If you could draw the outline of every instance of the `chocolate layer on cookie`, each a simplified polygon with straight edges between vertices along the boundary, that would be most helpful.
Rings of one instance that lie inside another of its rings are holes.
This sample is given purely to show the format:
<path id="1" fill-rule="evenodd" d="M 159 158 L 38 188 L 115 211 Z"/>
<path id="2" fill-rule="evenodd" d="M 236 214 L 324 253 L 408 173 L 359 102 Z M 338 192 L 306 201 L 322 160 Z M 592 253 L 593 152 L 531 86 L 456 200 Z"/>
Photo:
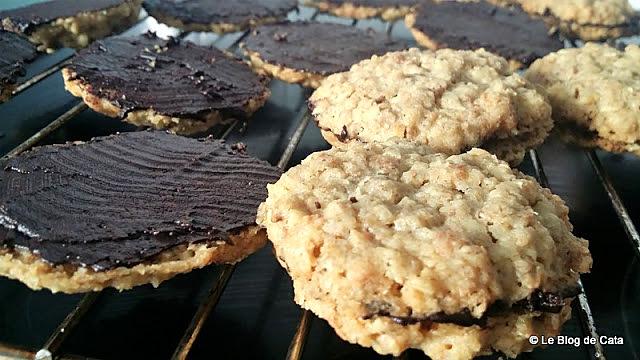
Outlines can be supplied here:
<path id="1" fill-rule="evenodd" d="M 267 22 L 273 22 L 285 18 L 288 12 L 297 8 L 297 1 L 293 0 L 239 0 L 229 1 L 207 0 L 186 0 L 182 1 L 166 0 L 146 0 L 143 6 L 151 15 L 173 26 L 187 28 L 191 30 L 206 30 L 210 28 L 215 31 L 219 32 L 236 31 L 249 26 Z"/>
<path id="2" fill-rule="evenodd" d="M 563 48 L 563 44 L 555 34 L 551 34 L 542 20 L 531 17 L 518 7 L 505 8 L 493 5 L 483 1 L 478 2 L 436 1 L 424 0 L 414 13 L 407 16 L 407 23 L 419 43 L 433 49 L 446 47 L 455 49 L 470 50 L 483 48 L 523 65 L 528 65 L 536 59 Z"/>
<path id="3" fill-rule="evenodd" d="M 2 27 L 6 30 L 27 35 L 30 42 L 38 45 L 38 49 L 49 52 L 62 47 L 82 48 L 87 46 L 93 41 L 124 30 L 130 26 L 138 19 L 142 0 L 54 0 L 0 12 L 0 19 L 2 19 Z"/>
<path id="4" fill-rule="evenodd" d="M 265 87 L 266 79 L 253 73 L 247 65 L 217 49 L 198 46 L 186 41 L 181 42 L 175 39 L 163 40 L 149 33 L 135 38 L 115 37 L 99 41 L 79 53 L 63 71 L 67 88 L 77 96 L 82 96 L 91 108 L 110 116 L 125 118 L 139 111 L 153 111 L 148 116 L 163 116 L 205 123 L 213 113 L 223 117 L 246 118 L 263 104 L 269 96 L 269 90 Z"/>
<path id="5" fill-rule="evenodd" d="M 561 293 L 549 292 L 538 290 L 534 291 L 531 295 L 526 298 L 509 305 L 502 301 L 497 301 L 488 307 L 487 311 L 479 318 L 473 316 L 470 310 L 466 309 L 460 312 L 453 314 L 448 314 L 444 312 L 440 312 L 426 316 L 418 316 L 413 314 L 407 315 L 394 315 L 387 309 L 378 302 L 371 305 L 371 312 L 365 315 L 363 319 L 368 320 L 377 316 L 386 317 L 400 325 L 405 326 L 421 323 L 420 324 L 428 326 L 434 323 L 451 324 L 464 327 L 478 326 L 485 327 L 489 318 L 501 315 L 506 315 L 510 313 L 531 313 L 531 312 L 556 314 L 561 312 L 564 307 L 569 304 L 573 298 L 582 292 L 577 288 L 573 288 Z"/>
<path id="6" fill-rule="evenodd" d="M 49 23 L 59 18 L 71 17 L 83 12 L 90 12 L 103 10 L 117 6 L 127 2 L 132 2 L 132 0 L 52 0 L 10 10 L 0 11 L 0 16 L 4 30 L 28 34 L 37 26 Z"/>
<path id="7" fill-rule="evenodd" d="M 40 147 L 3 163 L 0 178 L 0 244 L 7 248 L 27 249 L 52 265 L 62 264 L 91 267 L 95 272 L 121 267 L 131 267 L 179 245 L 207 242 L 213 246 L 218 242 L 227 242 L 230 236 L 254 224 L 258 206 L 266 197 L 266 185 L 277 180 L 280 173 L 275 167 L 246 155 L 239 149 L 210 138 L 197 140 L 163 133 L 147 131 L 121 134 L 95 139 L 86 143 Z"/>
<path id="8" fill-rule="evenodd" d="M 292 69 L 323 75 L 328 75 L 338 72 L 346 71 L 354 64 L 362 60 L 391 51 L 401 50 L 408 46 L 404 43 L 392 40 L 383 35 L 370 30 L 364 30 L 350 26 L 336 24 L 309 22 L 292 22 L 261 26 L 252 31 L 242 46 L 251 53 L 257 54 L 264 62 Z"/>
<path id="9" fill-rule="evenodd" d="M 37 54 L 35 47 L 24 38 L 16 34 L 0 30 L 0 101 L 9 96 L 11 91 L 15 86 L 17 77 L 23 76 L 25 71 L 24 67 L 24 63 L 32 60 Z"/>

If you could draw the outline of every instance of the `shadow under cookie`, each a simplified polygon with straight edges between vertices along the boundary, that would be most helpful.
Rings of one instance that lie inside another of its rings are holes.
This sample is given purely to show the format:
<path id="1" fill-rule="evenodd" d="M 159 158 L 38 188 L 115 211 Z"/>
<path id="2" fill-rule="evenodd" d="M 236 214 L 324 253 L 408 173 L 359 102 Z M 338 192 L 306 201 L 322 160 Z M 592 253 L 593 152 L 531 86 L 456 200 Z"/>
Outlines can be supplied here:
<path id="1" fill-rule="evenodd" d="M 630 143 L 612 140 L 598 135 L 597 131 L 591 131 L 586 128 L 564 122 L 561 122 L 556 125 L 556 131 L 564 141 L 572 143 L 582 147 L 591 148 L 600 148 L 610 152 L 619 153 L 632 153 L 640 157 L 640 142 Z"/>
<path id="2" fill-rule="evenodd" d="M 405 43 L 391 40 L 382 34 L 369 30 L 364 30 L 345 25 L 309 22 L 286 22 L 278 24 L 261 26 L 253 30 L 241 45 L 253 68 L 257 72 L 290 83 L 299 84 L 306 87 L 317 88 L 325 77 L 334 73 L 346 71 L 355 63 L 369 58 L 374 55 L 380 55 L 390 51 L 396 51 L 407 47 Z"/>
<path id="3" fill-rule="evenodd" d="M 177 2 L 172 0 L 146 0 L 144 4 L 145 10 L 160 22 L 187 31 L 199 31 L 203 32 L 212 31 L 220 34 L 240 31 L 263 24 L 273 23 L 285 19 L 288 13 L 297 8 L 297 0 L 260 0 L 230 1 L 204 0 L 189 0 Z"/>
<path id="4" fill-rule="evenodd" d="M 0 19 L 2 19 L 2 27 L 6 30 L 23 34 L 42 51 L 51 52 L 56 49 L 64 47 L 81 48 L 88 46 L 93 41 L 127 29 L 138 20 L 142 0 L 55 0 L 0 12 Z"/>
<path id="5" fill-rule="evenodd" d="M 221 141 L 210 139 L 192 139 L 161 132 L 142 131 L 96 138 L 88 142 L 40 147 L 7 160 L 2 165 L 5 170 L 0 175 L 0 184 L 12 184 L 0 193 L 0 200 L 3 210 L 0 228 L 0 274 L 23 282 L 34 290 L 44 288 L 69 293 L 96 291 L 109 286 L 122 290 L 149 282 L 155 286 L 176 275 L 214 263 L 236 263 L 263 246 L 266 241 L 266 233 L 255 225 L 255 213 L 260 202 L 266 198 L 266 185 L 279 179 L 280 171 L 267 163 L 247 156 L 240 147 L 228 146 Z"/>
<path id="6" fill-rule="evenodd" d="M 216 124 L 233 119 L 246 119 L 263 106 L 271 93 L 266 85 L 267 79 L 254 74 L 246 64 L 217 49 L 197 46 L 185 41 L 158 39 L 151 33 L 136 38 L 114 37 L 99 42 L 80 52 L 63 71 L 66 89 L 75 96 L 81 97 L 90 108 L 107 116 L 120 118 L 136 125 L 168 130 L 181 134 L 191 134 L 204 132 Z"/>

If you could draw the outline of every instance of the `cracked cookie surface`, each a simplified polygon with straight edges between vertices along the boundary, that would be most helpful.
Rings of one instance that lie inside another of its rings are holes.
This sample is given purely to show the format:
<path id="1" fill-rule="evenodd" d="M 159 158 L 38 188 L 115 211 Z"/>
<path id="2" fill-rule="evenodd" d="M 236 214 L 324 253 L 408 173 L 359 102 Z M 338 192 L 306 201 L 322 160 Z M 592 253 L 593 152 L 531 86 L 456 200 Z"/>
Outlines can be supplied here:
<path id="1" fill-rule="evenodd" d="M 309 99 L 312 113 L 328 142 L 337 147 L 354 140 L 363 142 L 380 141 L 393 137 L 405 138 L 423 143 L 439 153 L 458 154 L 470 148 L 487 146 L 502 159 L 516 165 L 522 161 L 525 151 L 542 143 L 553 126 L 550 106 L 545 96 L 522 77 L 512 72 L 506 60 L 483 50 L 461 51 L 446 49 L 435 51 L 410 50 L 390 53 L 383 56 L 374 56 L 353 66 L 350 71 L 329 76 Z"/>
<path id="2" fill-rule="evenodd" d="M 544 88 L 553 107 L 554 115 L 558 130 L 566 137 L 581 145 L 588 146 L 599 146 L 609 151 L 620 152 L 628 151 L 640 155 L 640 47 L 631 44 L 623 51 L 604 45 L 591 43 L 581 48 L 565 49 L 536 61 L 525 74 L 526 78 Z"/>
<path id="3" fill-rule="evenodd" d="M 540 291 L 561 294 L 576 287 L 578 275 L 589 270 L 591 262 L 586 240 L 573 236 L 567 208 L 559 197 L 485 151 L 476 149 L 460 155 L 435 154 L 422 145 L 398 139 L 383 143 L 365 144 L 355 142 L 340 148 L 315 153 L 283 175 L 277 183 L 268 186 L 269 197 L 258 209 L 258 223 L 266 228 L 280 262 L 293 278 L 296 302 L 329 322 L 341 337 L 351 342 L 370 347 L 383 354 L 398 354 L 408 348 L 419 348 L 433 358 L 467 359 L 496 350 L 512 355 L 532 349 L 526 338 L 533 334 L 556 334 L 569 315 L 568 305 L 575 293 L 559 297 L 553 312 L 534 307 L 532 311 L 516 311 L 514 306 L 524 299 L 534 299 Z M 503 310 L 495 312 L 496 304 L 504 304 Z"/>

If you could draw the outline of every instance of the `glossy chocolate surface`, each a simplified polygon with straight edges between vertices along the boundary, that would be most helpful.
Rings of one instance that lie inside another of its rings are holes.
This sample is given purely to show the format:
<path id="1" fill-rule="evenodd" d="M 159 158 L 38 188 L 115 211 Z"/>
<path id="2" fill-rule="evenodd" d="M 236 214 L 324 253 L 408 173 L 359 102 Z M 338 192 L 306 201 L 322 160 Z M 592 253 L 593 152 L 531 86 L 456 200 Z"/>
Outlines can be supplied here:
<path id="1" fill-rule="evenodd" d="M 86 143 L 41 147 L 3 162 L 0 174 L 0 245 L 26 248 L 53 264 L 68 264 L 88 266 L 101 270 L 122 266 L 133 266 L 177 245 L 210 241 L 227 241 L 230 235 L 255 224 L 256 208 L 267 196 L 266 185 L 279 179 L 280 171 L 267 163 L 244 154 L 240 148 L 228 146 L 219 140 L 208 139 L 192 139 L 161 132 L 142 131 L 97 138 Z"/>

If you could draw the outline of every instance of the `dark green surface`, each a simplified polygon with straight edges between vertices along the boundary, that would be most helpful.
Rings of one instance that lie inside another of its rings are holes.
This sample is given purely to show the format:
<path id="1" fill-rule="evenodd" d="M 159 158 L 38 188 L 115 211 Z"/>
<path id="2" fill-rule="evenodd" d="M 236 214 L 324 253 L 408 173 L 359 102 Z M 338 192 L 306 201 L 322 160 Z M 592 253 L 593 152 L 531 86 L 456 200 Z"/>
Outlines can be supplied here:
<path id="1" fill-rule="evenodd" d="M 632 263 L 634 253 L 603 190 L 582 150 L 551 139 L 541 148 L 540 152 L 552 189 L 569 204 L 576 233 L 590 240 L 594 259 L 593 272 L 583 278 L 601 334 L 625 336 L 625 345 L 606 347 L 608 359 L 635 359 L 640 349 L 640 316 L 639 309 L 640 283 L 637 263 Z M 65 345 L 64 351 L 104 359 L 165 359 L 169 357 L 208 287 L 215 279 L 218 269 L 212 267 L 178 277 L 155 289 L 145 286 L 121 293 L 107 290 Z M 275 261 L 269 247 L 239 264 L 217 308 L 208 320 L 194 348 L 192 359 L 283 359 L 300 315 L 300 309 L 293 303 L 291 284 L 288 276 Z M 16 281 L 0 279 L 0 341 L 33 348 L 41 346 L 49 334 L 74 306 L 80 297 L 30 290 Z M 0 107 L 0 153 L 5 153 L 74 105 L 78 101 L 64 91 L 61 76 L 56 74 Z M 273 163 L 277 161 L 296 125 L 293 121 L 304 100 L 300 88 L 274 81 L 271 86 L 273 94 L 266 107 L 257 113 L 245 133 L 233 132 L 229 141 L 245 141 L 252 153 Z M 304 359 L 363 359 L 378 358 L 373 351 L 340 341 L 324 321 L 314 319 Z M 640 173 L 640 158 L 600 153 L 636 223 L 640 217 L 640 194 L 637 190 Z M 117 121 L 86 110 L 46 139 L 43 143 L 58 143 L 136 129 Z M 552 346 L 520 357 L 524 359 L 586 359 L 584 349 L 567 346 Z M 313 123 L 307 130 L 292 160 L 295 165 L 310 153 L 327 147 Z M 32 75 L 71 52 L 66 52 L 42 57 L 29 68 Z M 563 330 L 566 335 L 582 335 L 575 310 L 574 317 Z M 0 8 L 8 8 L 28 1 L 0 0 Z M 408 38 L 408 33 L 401 24 L 394 28 L 394 36 Z M 383 28 L 379 21 L 365 21 L 357 26 Z M 216 38 L 208 36 L 191 36 L 195 41 L 210 41 Z M 521 167 L 526 173 L 534 174 L 529 162 Z M 223 38 L 215 45 L 226 46 L 233 39 Z M 411 352 L 411 359 L 424 358 L 419 352 Z M 321 21 L 337 21 L 332 17 L 320 16 Z"/>

